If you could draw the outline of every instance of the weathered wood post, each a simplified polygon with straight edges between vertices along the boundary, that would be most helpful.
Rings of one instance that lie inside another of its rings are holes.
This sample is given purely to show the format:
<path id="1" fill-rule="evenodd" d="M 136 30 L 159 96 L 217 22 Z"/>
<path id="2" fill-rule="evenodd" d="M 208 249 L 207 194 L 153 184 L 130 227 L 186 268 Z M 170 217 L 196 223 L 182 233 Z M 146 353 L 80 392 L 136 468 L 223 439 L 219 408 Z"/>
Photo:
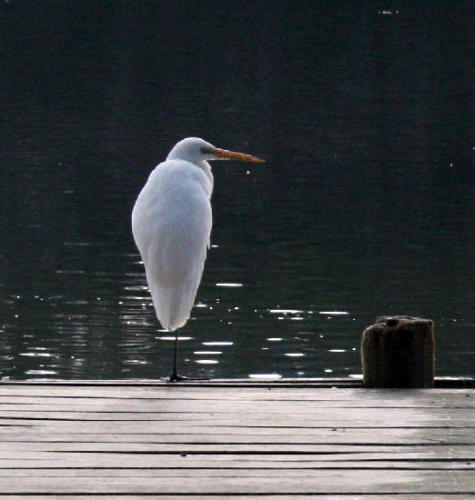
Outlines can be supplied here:
<path id="1" fill-rule="evenodd" d="M 384 316 L 377 319 L 375 323 L 364 330 L 361 342 L 361 354 L 364 385 L 368 387 L 393 387 L 405 388 L 426 387 L 434 387 L 434 325 L 432 320 L 403 316 Z"/>

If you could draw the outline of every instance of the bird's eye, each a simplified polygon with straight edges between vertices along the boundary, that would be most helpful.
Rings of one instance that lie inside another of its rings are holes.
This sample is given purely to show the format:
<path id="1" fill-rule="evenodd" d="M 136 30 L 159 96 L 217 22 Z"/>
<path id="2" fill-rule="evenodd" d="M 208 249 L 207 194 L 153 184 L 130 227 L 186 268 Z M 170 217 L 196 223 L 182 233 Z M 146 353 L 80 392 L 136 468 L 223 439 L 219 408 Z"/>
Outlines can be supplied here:
<path id="1" fill-rule="evenodd" d="M 211 154 L 213 152 L 211 148 L 206 146 L 203 146 L 200 148 L 201 154 Z"/>

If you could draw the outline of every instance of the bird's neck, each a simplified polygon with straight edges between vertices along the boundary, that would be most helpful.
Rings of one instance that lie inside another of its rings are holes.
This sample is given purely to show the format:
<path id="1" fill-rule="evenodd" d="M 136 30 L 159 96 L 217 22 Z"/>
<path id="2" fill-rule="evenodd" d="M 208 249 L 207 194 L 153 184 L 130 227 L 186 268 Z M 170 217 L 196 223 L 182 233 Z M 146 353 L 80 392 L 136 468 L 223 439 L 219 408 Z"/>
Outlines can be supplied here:
<path id="1" fill-rule="evenodd" d="M 175 150 L 175 147 L 169 154 L 166 159 L 167 161 L 170 160 L 186 161 L 193 164 L 198 168 L 202 170 L 208 180 L 210 185 L 205 189 L 208 191 L 208 195 L 210 198 L 213 188 L 214 180 L 210 164 L 204 160 L 198 160 L 194 158 L 193 159 L 185 157 Z"/>
<path id="2" fill-rule="evenodd" d="M 193 163 L 203 171 L 210 182 L 211 186 L 211 191 L 213 188 L 214 180 L 210 164 L 207 161 L 204 160 L 200 161 L 196 161 Z"/>

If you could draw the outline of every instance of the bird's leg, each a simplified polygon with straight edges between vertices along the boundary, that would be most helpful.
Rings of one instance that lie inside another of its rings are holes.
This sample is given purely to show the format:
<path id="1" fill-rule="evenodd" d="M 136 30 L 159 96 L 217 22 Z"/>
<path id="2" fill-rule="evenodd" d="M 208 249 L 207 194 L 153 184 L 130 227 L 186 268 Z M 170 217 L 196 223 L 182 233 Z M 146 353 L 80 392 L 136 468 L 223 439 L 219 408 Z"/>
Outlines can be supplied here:
<path id="1" fill-rule="evenodd" d="M 178 375 L 177 371 L 178 357 L 178 349 L 179 341 L 178 330 L 176 330 L 175 336 L 174 355 L 174 359 L 172 372 L 168 380 L 170 382 L 177 382 L 181 381 L 190 380 L 190 378 L 184 376 Z"/>
<path id="2" fill-rule="evenodd" d="M 183 377 L 179 376 L 177 373 L 177 369 L 178 347 L 178 330 L 176 330 L 175 333 L 174 355 L 174 359 L 172 372 L 169 378 L 169 382 L 174 382 L 178 381 L 183 380 Z"/>
<path id="3" fill-rule="evenodd" d="M 168 380 L 168 382 L 176 382 L 190 380 L 209 380 L 209 378 L 192 378 L 179 375 L 178 375 L 177 371 L 178 349 L 178 342 L 179 344 L 178 335 L 178 331 L 177 329 L 175 335 L 174 358 L 173 367 L 172 372 Z"/>

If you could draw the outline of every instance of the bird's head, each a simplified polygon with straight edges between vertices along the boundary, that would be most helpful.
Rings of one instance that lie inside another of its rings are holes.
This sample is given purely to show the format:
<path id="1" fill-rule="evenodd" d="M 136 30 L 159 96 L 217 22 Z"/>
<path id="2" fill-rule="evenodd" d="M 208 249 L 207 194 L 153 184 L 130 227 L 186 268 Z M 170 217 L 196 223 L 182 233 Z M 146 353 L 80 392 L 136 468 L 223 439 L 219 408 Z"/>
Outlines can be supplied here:
<path id="1" fill-rule="evenodd" d="M 177 159 L 185 160 L 187 161 L 198 164 L 204 161 L 217 160 L 235 160 L 248 162 L 261 163 L 265 161 L 257 157 L 242 153 L 230 151 L 218 148 L 200 138 L 190 137 L 180 141 L 173 147 L 166 160 Z"/>

